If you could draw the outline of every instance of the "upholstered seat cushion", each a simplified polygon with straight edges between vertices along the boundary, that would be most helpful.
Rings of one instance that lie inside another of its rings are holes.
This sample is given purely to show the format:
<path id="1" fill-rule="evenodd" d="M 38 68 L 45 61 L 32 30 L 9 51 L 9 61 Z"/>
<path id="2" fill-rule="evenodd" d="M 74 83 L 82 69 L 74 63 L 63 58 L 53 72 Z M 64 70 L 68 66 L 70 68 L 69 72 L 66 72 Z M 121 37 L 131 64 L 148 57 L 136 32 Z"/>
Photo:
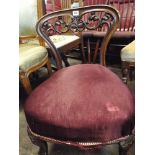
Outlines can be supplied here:
<path id="1" fill-rule="evenodd" d="M 124 47 L 121 51 L 121 59 L 122 61 L 135 62 L 135 41 L 132 41 L 131 43 Z"/>
<path id="2" fill-rule="evenodd" d="M 41 62 L 47 57 L 48 53 L 46 48 L 38 45 L 36 44 L 32 45 L 34 44 L 20 44 L 19 47 L 19 69 L 23 71 L 25 71 L 31 67 L 35 66 L 36 65 L 41 63 L 39 62 Z"/>
<path id="3" fill-rule="evenodd" d="M 26 102 L 24 108 L 26 117 L 28 124 L 32 131 L 38 134 L 43 136 L 55 138 L 61 140 L 84 141 L 94 141 L 105 142 L 119 138 L 125 135 L 130 134 L 133 127 L 134 117 L 134 100 L 131 93 L 127 87 L 115 74 L 105 67 L 97 64 L 80 64 L 62 69 L 58 71 L 46 81 L 36 88 L 29 97 Z"/>

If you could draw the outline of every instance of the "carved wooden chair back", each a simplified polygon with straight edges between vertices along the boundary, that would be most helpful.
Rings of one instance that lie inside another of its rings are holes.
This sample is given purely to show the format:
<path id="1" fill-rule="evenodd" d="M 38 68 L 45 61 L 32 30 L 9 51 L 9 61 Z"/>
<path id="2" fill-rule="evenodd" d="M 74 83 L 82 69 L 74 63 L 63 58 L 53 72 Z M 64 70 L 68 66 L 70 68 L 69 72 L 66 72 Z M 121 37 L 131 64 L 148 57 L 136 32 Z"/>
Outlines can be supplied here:
<path id="1" fill-rule="evenodd" d="M 113 34 L 116 30 L 119 24 L 119 18 L 120 20 L 119 12 L 111 6 L 103 5 L 94 6 L 90 6 L 82 7 L 75 9 L 69 9 L 53 12 L 46 15 L 41 18 L 38 22 L 36 28 L 37 26 L 37 31 L 40 36 L 44 39 L 50 48 L 52 53 L 54 56 L 56 60 L 57 66 L 58 69 L 62 68 L 62 63 L 61 58 L 53 42 L 49 37 L 53 35 L 56 34 L 62 35 L 63 34 L 73 35 L 77 35 L 81 38 L 82 50 L 83 56 L 85 61 L 85 57 L 83 41 L 83 37 L 85 34 L 88 38 L 99 37 L 100 39 L 100 43 L 97 42 L 96 45 L 100 44 L 99 52 L 100 58 L 100 63 L 105 66 L 105 56 L 108 43 Z M 101 31 L 105 33 L 105 37 L 100 37 L 100 33 Z M 90 54 L 88 57 L 90 57 L 92 51 L 90 50 L 90 46 L 88 46 L 88 49 Z M 70 19 L 70 20 L 65 21 L 66 17 Z M 91 63 L 89 58 L 89 63 Z M 95 50 L 94 55 L 96 54 Z"/>

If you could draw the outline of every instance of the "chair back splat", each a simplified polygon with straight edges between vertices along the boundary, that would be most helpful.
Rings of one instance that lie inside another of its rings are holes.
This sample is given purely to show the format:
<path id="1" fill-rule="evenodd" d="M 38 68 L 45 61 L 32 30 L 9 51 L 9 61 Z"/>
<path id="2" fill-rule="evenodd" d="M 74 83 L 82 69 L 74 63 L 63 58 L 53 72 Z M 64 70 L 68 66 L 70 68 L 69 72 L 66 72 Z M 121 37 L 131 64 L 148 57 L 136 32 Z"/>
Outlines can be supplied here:
<path id="1" fill-rule="evenodd" d="M 100 62 L 103 66 L 104 65 L 106 64 L 105 60 L 105 56 L 108 43 L 119 24 L 120 16 L 118 11 L 112 7 L 111 6 L 103 5 L 93 5 L 95 6 L 78 7 L 80 8 L 72 9 L 67 9 L 50 13 L 42 17 L 38 22 L 36 28 L 37 26 L 37 32 L 46 42 L 51 49 L 51 51 L 54 56 L 56 60 L 57 66 L 58 69 L 62 68 L 62 63 L 61 58 L 59 52 L 58 52 L 53 40 L 51 39 L 52 35 L 61 35 L 65 34 L 72 35 L 76 35 L 80 37 L 82 48 L 82 53 L 84 61 L 86 61 L 84 49 L 84 41 L 86 37 L 87 41 L 88 57 L 88 61 L 90 64 L 92 59 L 94 63 L 97 55 L 98 50 L 99 52 L 100 58 Z M 90 52 L 90 42 L 92 38 L 96 38 L 97 39 L 95 47 L 95 50 Z M 105 33 L 104 38 L 103 37 L 102 33 Z"/>

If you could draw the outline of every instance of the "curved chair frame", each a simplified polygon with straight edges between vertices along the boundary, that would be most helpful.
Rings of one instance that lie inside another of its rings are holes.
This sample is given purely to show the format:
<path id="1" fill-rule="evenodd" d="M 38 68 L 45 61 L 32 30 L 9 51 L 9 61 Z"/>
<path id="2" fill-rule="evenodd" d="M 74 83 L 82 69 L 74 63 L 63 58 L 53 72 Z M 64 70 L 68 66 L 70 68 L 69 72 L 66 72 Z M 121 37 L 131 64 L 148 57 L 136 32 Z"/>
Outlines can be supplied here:
<path id="1" fill-rule="evenodd" d="M 120 17 L 118 11 L 116 10 L 112 7 L 105 5 L 101 5 L 97 6 L 90 6 L 81 8 L 73 9 L 68 9 L 47 14 L 40 19 L 37 24 L 37 31 L 40 36 L 44 39 L 50 48 L 52 53 L 55 57 L 58 69 L 62 69 L 62 62 L 59 53 L 51 40 L 48 35 L 50 30 L 52 30 L 52 32 L 62 34 L 63 32 L 68 33 L 73 33 L 79 35 L 81 38 L 81 43 L 83 40 L 82 35 L 82 31 L 87 30 L 92 31 L 96 30 L 101 29 L 101 23 L 107 19 L 110 19 L 108 18 L 100 18 L 105 20 L 99 20 L 100 22 L 94 28 L 90 27 L 85 23 L 81 24 L 79 19 L 85 14 L 89 12 L 93 12 L 89 17 L 87 17 L 92 19 L 92 21 L 96 21 L 97 17 L 98 16 L 95 16 L 94 12 L 97 12 L 102 11 L 112 15 L 113 16 L 113 20 L 112 24 L 107 28 L 109 28 L 106 35 L 105 34 L 105 38 L 102 39 L 100 51 L 101 60 L 101 64 L 105 66 L 105 55 L 107 46 L 112 35 L 115 31 L 118 25 L 119 25 L 119 21 Z M 119 150 L 121 155 L 126 153 L 127 150 L 132 143 L 134 139 L 134 134 L 128 135 L 121 138 L 106 142 L 107 143 L 97 142 L 92 142 L 64 141 L 45 136 L 39 135 L 31 130 L 29 126 L 28 127 L 28 134 L 33 144 L 38 145 L 40 148 L 38 155 L 48 155 L 48 153 L 47 142 L 51 142 L 57 144 L 65 144 L 67 145 L 79 147 L 80 149 L 84 149 L 87 150 L 100 147 L 104 145 L 112 144 L 117 143 L 119 144 L 120 148 Z M 62 16 L 66 15 L 66 14 L 72 17 L 71 23 L 69 24 L 64 24 Z M 58 17 L 58 21 L 52 24 L 48 23 L 49 20 L 53 18 L 54 17 Z M 62 24 L 64 27 L 59 31 L 54 27 L 58 24 L 59 27 Z M 72 16 L 72 13 L 78 13 L 79 10 L 79 16 Z M 63 28 L 68 28 L 65 32 Z M 103 14 L 106 15 L 108 14 Z M 124 141 L 123 143 L 121 142 Z"/>

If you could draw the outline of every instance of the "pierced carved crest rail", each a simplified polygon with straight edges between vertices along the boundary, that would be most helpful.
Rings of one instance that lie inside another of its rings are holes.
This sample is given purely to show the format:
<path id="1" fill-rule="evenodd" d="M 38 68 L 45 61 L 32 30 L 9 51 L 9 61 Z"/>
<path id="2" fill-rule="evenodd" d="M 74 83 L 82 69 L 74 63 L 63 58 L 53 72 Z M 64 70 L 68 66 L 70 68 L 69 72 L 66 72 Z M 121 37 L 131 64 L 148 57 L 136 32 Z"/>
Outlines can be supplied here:
<path id="1" fill-rule="evenodd" d="M 62 64 L 60 58 L 61 60 L 59 53 L 56 48 L 53 42 L 51 41 L 50 36 L 55 35 L 67 34 L 71 34 L 79 36 L 81 39 L 81 41 L 83 41 L 82 36 L 83 38 L 83 32 L 88 32 L 93 31 L 93 36 L 95 31 L 100 32 L 104 32 L 104 37 L 100 38 L 101 41 L 99 50 L 100 52 L 100 63 L 105 66 L 105 55 L 108 43 L 119 24 L 120 20 L 120 16 L 118 11 L 112 7 L 107 5 L 102 5 L 94 6 L 96 5 L 92 6 L 88 6 L 74 9 L 69 9 L 58 11 L 57 11 L 47 14 L 40 19 L 37 24 L 37 31 L 39 35 L 43 38 L 51 49 L 52 53 L 54 56 L 56 60 L 58 68 L 62 68 Z"/>
<path id="2" fill-rule="evenodd" d="M 49 35 L 56 34 L 56 33 L 60 34 L 70 32 L 70 31 L 74 33 L 74 32 L 78 32 L 94 30 L 103 31 L 108 30 L 112 26 L 115 19 L 114 18 L 111 14 L 106 12 L 100 11 L 94 11 L 90 12 L 87 12 L 80 15 L 74 15 L 74 11 L 72 15 L 66 14 L 56 17 L 54 17 L 48 21 L 45 21 L 42 26 L 42 29 Z"/>

